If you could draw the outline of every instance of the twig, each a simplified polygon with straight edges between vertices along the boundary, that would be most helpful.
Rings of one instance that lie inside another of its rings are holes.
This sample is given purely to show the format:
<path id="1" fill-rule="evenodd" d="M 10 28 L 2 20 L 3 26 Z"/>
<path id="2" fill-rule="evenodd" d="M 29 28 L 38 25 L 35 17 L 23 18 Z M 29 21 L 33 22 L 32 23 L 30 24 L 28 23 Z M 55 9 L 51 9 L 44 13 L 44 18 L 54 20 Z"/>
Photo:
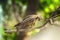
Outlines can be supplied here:
<path id="1" fill-rule="evenodd" d="M 55 17 L 60 16 L 60 14 L 58 15 L 56 15 L 47 19 L 43 25 L 38 27 L 33 28 L 29 29 L 31 28 L 25 29 L 21 29 L 18 31 L 31 31 L 35 29 L 40 29 L 44 28 L 44 26 L 48 23 L 51 18 L 57 18 Z M 6 30 L 4 31 L 8 33 L 13 32 L 17 32 L 17 30 Z"/>

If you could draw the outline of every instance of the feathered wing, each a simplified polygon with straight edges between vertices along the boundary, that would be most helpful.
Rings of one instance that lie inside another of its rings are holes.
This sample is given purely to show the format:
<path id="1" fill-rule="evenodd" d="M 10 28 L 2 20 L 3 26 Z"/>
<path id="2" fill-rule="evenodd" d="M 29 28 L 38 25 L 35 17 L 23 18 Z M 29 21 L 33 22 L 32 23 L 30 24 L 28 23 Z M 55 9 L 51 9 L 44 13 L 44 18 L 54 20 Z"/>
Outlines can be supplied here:
<path id="1" fill-rule="evenodd" d="M 18 31 L 21 29 L 28 29 L 32 28 L 35 23 L 35 22 L 38 18 L 39 21 L 40 18 L 36 15 L 29 15 L 29 16 L 25 18 L 22 22 L 17 24 L 16 26 L 17 30 L 17 40 L 19 40 L 19 37 L 22 39 L 26 37 L 27 35 L 27 31 L 26 30 L 22 31 Z"/>

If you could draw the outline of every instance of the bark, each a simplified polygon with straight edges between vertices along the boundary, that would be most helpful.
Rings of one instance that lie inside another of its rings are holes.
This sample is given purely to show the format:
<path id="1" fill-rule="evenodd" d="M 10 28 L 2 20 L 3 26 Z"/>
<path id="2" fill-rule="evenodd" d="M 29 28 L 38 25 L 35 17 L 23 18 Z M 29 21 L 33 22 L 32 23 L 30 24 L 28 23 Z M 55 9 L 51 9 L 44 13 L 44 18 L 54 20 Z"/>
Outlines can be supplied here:
<path id="1" fill-rule="evenodd" d="M 17 35 L 17 39 L 15 40 L 26 40 L 27 38 L 27 32 L 23 31 L 21 32 Z"/>
<path id="2" fill-rule="evenodd" d="M 29 15 L 36 14 L 38 7 L 38 0 L 27 0 L 28 4 L 26 12 L 26 16 Z"/>

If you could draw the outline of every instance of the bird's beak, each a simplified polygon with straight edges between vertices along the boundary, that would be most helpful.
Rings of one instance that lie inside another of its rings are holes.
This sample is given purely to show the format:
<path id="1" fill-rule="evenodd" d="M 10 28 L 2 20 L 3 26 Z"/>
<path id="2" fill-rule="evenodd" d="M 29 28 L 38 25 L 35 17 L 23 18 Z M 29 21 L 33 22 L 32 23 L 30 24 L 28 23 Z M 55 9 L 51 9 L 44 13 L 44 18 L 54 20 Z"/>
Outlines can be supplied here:
<path id="1" fill-rule="evenodd" d="M 40 17 L 35 18 L 39 20 L 37 21 L 40 21 Z"/>
<path id="2" fill-rule="evenodd" d="M 38 21 L 40 21 L 40 17 L 39 16 Z"/>

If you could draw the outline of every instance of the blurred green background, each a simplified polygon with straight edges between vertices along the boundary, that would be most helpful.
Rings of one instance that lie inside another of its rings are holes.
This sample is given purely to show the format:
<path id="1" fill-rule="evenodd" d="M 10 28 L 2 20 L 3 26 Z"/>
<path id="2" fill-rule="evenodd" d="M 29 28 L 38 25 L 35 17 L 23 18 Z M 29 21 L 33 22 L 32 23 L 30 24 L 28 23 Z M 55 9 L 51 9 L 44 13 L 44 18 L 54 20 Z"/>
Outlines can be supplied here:
<path id="1" fill-rule="evenodd" d="M 20 19 L 20 21 L 24 18 L 27 7 L 29 5 L 27 0 L 0 0 L 0 40 L 16 40 L 16 36 L 14 32 L 8 33 L 5 32 L 6 29 L 10 30 L 14 29 L 12 30 L 15 30 L 14 25 L 16 25 L 19 21 Z M 38 6 L 39 6 L 37 10 L 37 14 L 44 20 L 40 21 L 42 22 L 38 24 L 38 23 L 35 24 L 35 26 L 41 26 L 39 24 L 42 24 L 46 18 L 49 18 L 51 12 L 55 11 L 60 5 L 60 0 L 38 0 L 39 2 L 38 1 Z M 29 33 L 32 33 L 33 36 L 36 32 L 38 32 L 36 29 L 34 32 L 34 30 L 31 32 Z M 57 22 L 59 20 L 60 22 L 60 17 L 55 18 L 58 19 Z M 33 0 L 32 2 L 34 3 Z M 31 3 L 30 2 L 30 4 L 31 4 Z M 31 6 L 31 8 L 32 8 L 32 7 Z M 17 13 L 18 14 L 16 14 L 16 13 Z M 58 14 L 59 14 L 59 13 L 58 12 Z M 17 18 L 16 16 L 17 15 Z"/>

